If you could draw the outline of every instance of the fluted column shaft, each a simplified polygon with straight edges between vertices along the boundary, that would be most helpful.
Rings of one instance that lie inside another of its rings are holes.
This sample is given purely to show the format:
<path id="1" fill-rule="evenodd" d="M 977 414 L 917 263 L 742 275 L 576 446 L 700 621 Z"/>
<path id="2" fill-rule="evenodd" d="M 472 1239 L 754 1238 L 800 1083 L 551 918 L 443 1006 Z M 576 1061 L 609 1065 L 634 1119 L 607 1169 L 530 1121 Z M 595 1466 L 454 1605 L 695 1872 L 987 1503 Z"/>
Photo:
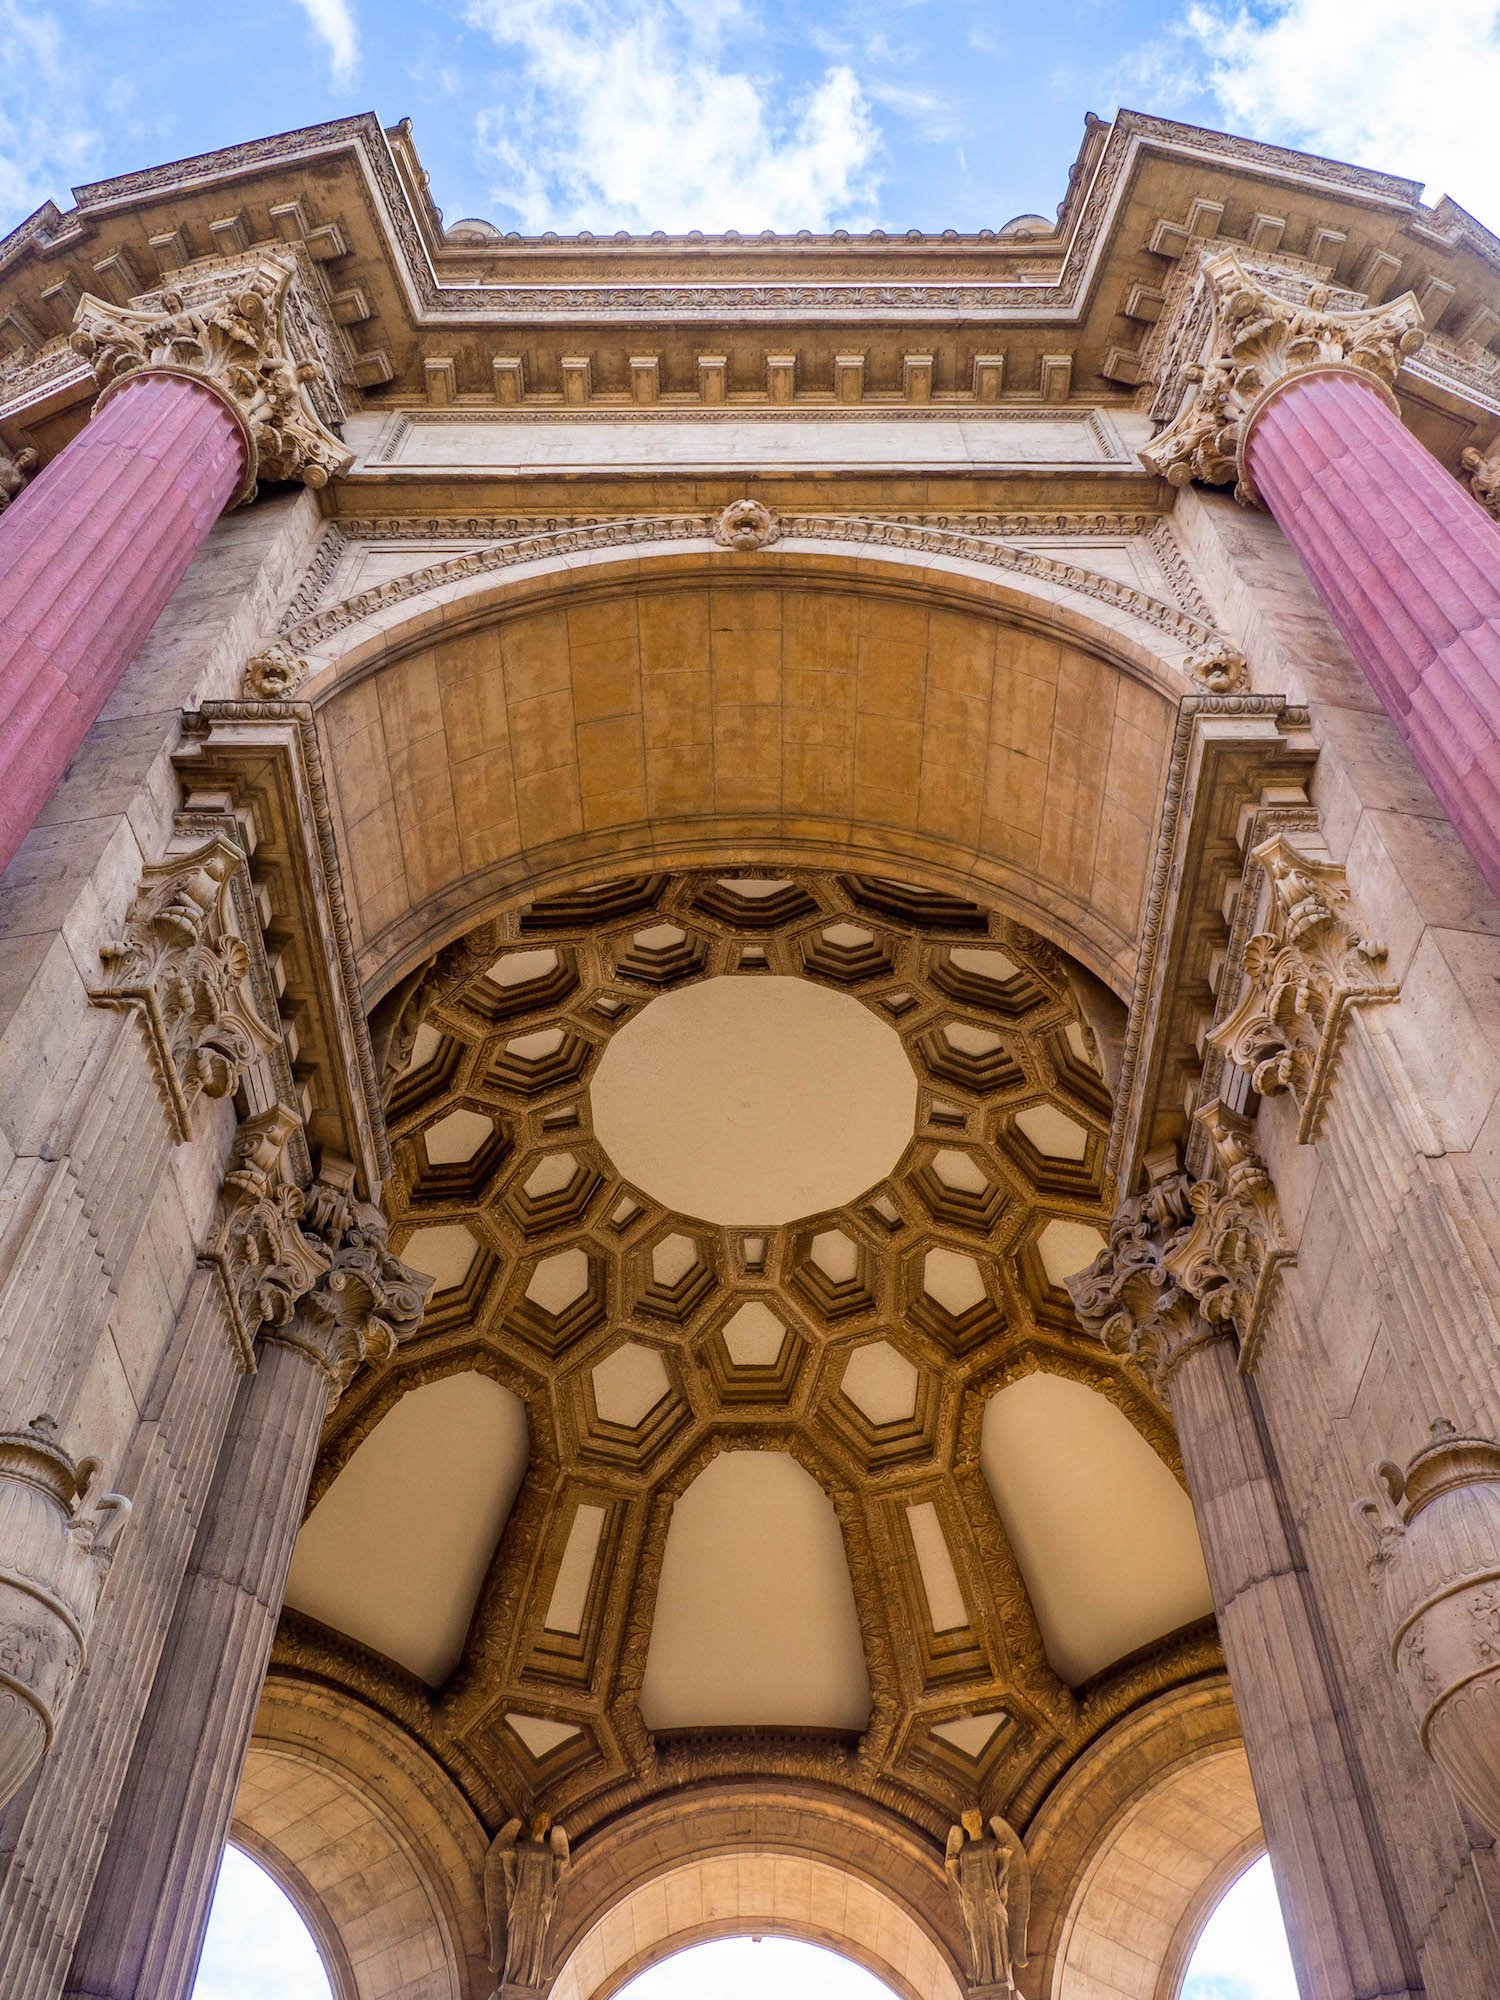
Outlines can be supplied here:
<path id="1" fill-rule="evenodd" d="M 1171 1377 L 1172 1406 L 1216 1608 L 1219 1628 L 1303 1992 L 1320 2000 L 1401 2000 L 1423 1990 L 1403 1969 L 1404 1954 L 1389 1914 L 1395 1902 L 1366 1826 L 1302 1574 L 1282 1510 L 1251 1391 L 1238 1370 L 1233 1341 L 1226 1336 L 1191 1345 Z"/>
<path id="2" fill-rule="evenodd" d="M 188 2000 L 194 1983 L 206 1920 L 332 1386 L 329 1375 L 305 1347 L 263 1340 L 258 1371 L 242 1384 L 154 1687 L 77 1947 L 67 1991 L 78 2000 Z"/>
<path id="3" fill-rule="evenodd" d="M 216 390 L 184 377 L 143 373 L 122 384 L 65 450 L 0 514 L 0 869 L 9 863 L 218 517 L 240 488 L 248 465 L 245 431 Z"/>
<path id="4" fill-rule="evenodd" d="M 1354 372 L 1334 371 L 1294 377 L 1255 417 L 1243 454 L 1256 490 L 1296 550 L 1349 648 L 1373 686 L 1491 889 L 1500 896 L 1500 528 L 1403 425 L 1377 388 Z"/>

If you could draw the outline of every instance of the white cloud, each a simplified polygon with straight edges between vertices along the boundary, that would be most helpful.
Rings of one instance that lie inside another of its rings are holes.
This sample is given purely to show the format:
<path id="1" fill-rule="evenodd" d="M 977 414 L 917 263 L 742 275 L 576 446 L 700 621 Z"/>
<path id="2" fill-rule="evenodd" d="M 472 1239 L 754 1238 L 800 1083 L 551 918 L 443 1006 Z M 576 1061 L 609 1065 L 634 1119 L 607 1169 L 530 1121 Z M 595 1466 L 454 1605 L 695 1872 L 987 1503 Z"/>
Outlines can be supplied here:
<path id="1" fill-rule="evenodd" d="M 67 50 L 58 18 L 44 9 L 24 6 L 17 0 L 0 0 L 0 43 L 7 51 L 6 89 L 0 101 L 0 227 L 8 227 L 50 197 L 65 206 L 73 180 L 86 178 L 95 167 L 100 135 L 79 112 L 80 95 L 72 51 Z"/>
<path id="2" fill-rule="evenodd" d="M 800 90 L 781 98 L 776 79 L 734 64 L 724 46 L 731 30 L 750 39 L 755 27 L 733 0 L 702 8 L 678 0 L 471 0 L 466 18 L 519 64 L 515 90 L 480 118 L 479 141 L 504 174 L 494 193 L 525 230 L 786 229 L 864 223 L 873 208 L 878 137 L 867 94 L 849 64 L 835 62 Z"/>
<path id="3" fill-rule="evenodd" d="M 313 30 L 325 46 L 329 58 L 331 80 L 336 87 L 345 88 L 352 82 L 358 62 L 359 46 L 356 22 L 348 0 L 297 0 Z"/>
<path id="4" fill-rule="evenodd" d="M 1424 181 L 1432 193 L 1445 192 L 1494 224 L 1500 224 L 1500 166 L 1493 139 L 1494 106 L 1500 99 L 1500 0 L 1302 0 L 1260 0 L 1260 4 L 1223 8 L 1195 0 L 1180 23 L 1188 48 L 1204 65 L 1200 79 L 1234 129 Z"/>

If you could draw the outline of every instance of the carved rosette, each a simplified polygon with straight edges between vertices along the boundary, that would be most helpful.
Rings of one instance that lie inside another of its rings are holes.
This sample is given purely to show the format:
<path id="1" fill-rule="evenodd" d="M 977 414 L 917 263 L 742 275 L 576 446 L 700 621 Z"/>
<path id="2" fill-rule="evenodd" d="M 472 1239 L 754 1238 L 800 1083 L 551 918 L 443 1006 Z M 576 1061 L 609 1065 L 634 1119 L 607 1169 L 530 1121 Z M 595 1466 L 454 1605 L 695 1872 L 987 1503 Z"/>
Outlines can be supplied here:
<path id="1" fill-rule="evenodd" d="M 1384 945 L 1363 937 L 1353 923 L 1344 869 L 1302 854 L 1280 833 L 1250 851 L 1269 883 L 1270 898 L 1265 927 L 1248 940 L 1244 953 L 1245 987 L 1230 1013 L 1212 1029 L 1209 1040 L 1227 1059 L 1249 1073 L 1252 1085 L 1262 1095 L 1290 1094 L 1299 1109 L 1299 1140 L 1313 1139 L 1330 1088 L 1350 1007 L 1395 999 L 1399 989 L 1379 976 L 1386 954 Z"/>
<path id="2" fill-rule="evenodd" d="M 236 929 L 231 885 L 245 858 L 234 844 L 218 834 L 200 847 L 146 866 L 121 937 L 100 949 L 106 982 L 90 994 L 96 1004 L 139 1007 L 144 1015 L 159 1077 L 180 1140 L 189 1137 L 192 1106 L 198 1097 L 232 1097 L 250 1064 L 273 1049 L 277 1034 L 258 1014 L 249 983 L 250 951 Z"/>
<path id="3" fill-rule="evenodd" d="M 75 1462 L 55 1441 L 56 1423 L 42 1415 L 24 1431 L 0 1433 L 0 1807 L 12 1798 L 50 1745 L 59 1715 L 82 1664 L 86 1641 L 117 1537 L 130 1511 L 130 1502 L 117 1493 L 98 1492 L 100 1467 L 94 1459 Z"/>
<path id="4" fill-rule="evenodd" d="M 312 1190 L 306 1216 L 309 1226 L 333 1236 L 334 1246 L 315 1282 L 286 1321 L 267 1325 L 263 1336 L 302 1351 L 328 1379 L 332 1402 L 339 1398 L 361 1364 L 381 1364 L 418 1329 L 433 1279 L 401 1262 L 387 1247 L 385 1220 L 372 1205 L 349 1199 L 324 1185 Z"/>
<path id="5" fill-rule="evenodd" d="M 1353 312 L 1330 312 L 1326 288 L 1314 287 L 1302 303 L 1278 295 L 1261 277 L 1248 272 L 1238 255 L 1228 254 L 1206 259 L 1199 277 L 1212 305 L 1212 327 L 1206 358 L 1183 371 L 1192 391 L 1164 431 L 1139 454 L 1146 464 L 1174 485 L 1235 483 L 1237 498 L 1248 503 L 1256 499 L 1244 458 L 1250 431 L 1265 403 L 1293 379 L 1316 372 L 1343 371 L 1369 382 L 1394 406 L 1393 389 L 1402 360 L 1423 345 L 1420 308 L 1410 292 L 1388 304 Z"/>
<path id="6" fill-rule="evenodd" d="M 243 1368 L 252 1368 L 254 1343 L 261 1328 L 289 1323 L 299 1303 L 330 1265 L 328 1247 L 301 1227 L 308 1210 L 307 1195 L 289 1176 L 285 1149 L 300 1120 L 285 1105 L 278 1106 L 243 1121 L 238 1130 L 213 1229 L 202 1253 L 203 1261 L 216 1265 L 223 1276 L 235 1341 Z"/>
<path id="7" fill-rule="evenodd" d="M 1384 1490 L 1355 1511 L 1364 1516 L 1376 1537 L 1372 1569 L 1381 1582 L 1389 1625 L 1392 1662 L 1411 1707 L 1422 1743 L 1457 1792 L 1492 1832 L 1500 1833 L 1500 1445 L 1491 1439 L 1461 1436 L 1450 1422 L 1440 1421 L 1432 1426 L 1430 1441 L 1403 1470 L 1388 1461 L 1377 1468 Z"/>
<path id="8" fill-rule="evenodd" d="M 162 290 L 144 307 L 120 307 L 87 294 L 77 308 L 71 346 L 90 363 L 103 400 L 131 377 L 150 372 L 190 377 L 211 387 L 229 407 L 245 438 L 247 463 L 238 500 L 253 498 L 258 481 L 296 481 L 317 488 L 348 467 L 353 455 L 317 416 L 306 388 L 319 374 L 318 362 L 294 357 L 286 329 L 287 294 L 296 270 L 290 263 L 269 255 L 229 274 L 218 297 L 188 302 L 180 291 Z"/>
<path id="9" fill-rule="evenodd" d="M 38 461 L 36 452 L 28 447 L 11 454 L 0 445 L 0 512 L 4 511 L 17 496 L 36 471 Z"/>

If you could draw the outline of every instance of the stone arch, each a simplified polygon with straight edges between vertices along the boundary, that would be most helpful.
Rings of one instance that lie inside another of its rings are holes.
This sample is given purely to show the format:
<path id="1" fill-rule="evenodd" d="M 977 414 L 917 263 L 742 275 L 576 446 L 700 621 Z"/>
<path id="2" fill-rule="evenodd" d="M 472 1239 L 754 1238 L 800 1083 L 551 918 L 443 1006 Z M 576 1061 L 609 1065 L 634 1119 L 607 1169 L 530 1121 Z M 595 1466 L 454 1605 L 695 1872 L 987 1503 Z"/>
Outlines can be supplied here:
<path id="1" fill-rule="evenodd" d="M 394 2000 L 420 1987 L 425 2000 L 469 2000 L 485 1976 L 482 1876 L 486 1839 L 477 1819 L 431 1760 L 383 1718 L 333 1693 L 272 1674 L 263 1695 L 235 1806 L 231 1838 L 272 1874 L 307 1923 L 324 1959 L 337 2000 Z"/>
<path id="2" fill-rule="evenodd" d="M 720 859 L 884 872 L 984 901 L 1055 939 L 1121 994 L 1130 988 L 1178 702 L 1189 684 L 1171 660 L 1176 644 L 1122 613 L 1111 623 L 1045 595 L 1031 579 L 972 573 L 888 549 L 861 556 L 784 545 L 744 559 L 668 546 L 465 577 L 379 607 L 328 636 L 305 688 L 325 748 L 336 836 L 344 854 L 360 973 L 372 1001 L 453 936 L 515 899 L 660 867 L 711 864 Z"/>
<path id="3" fill-rule="evenodd" d="M 550 2000 L 611 2000 L 636 1974 L 694 1944 L 721 1938 L 769 1933 L 821 1944 L 866 1967 L 905 2000 L 962 2000 L 963 1990 L 944 1954 L 893 1897 L 828 1861 L 762 1848 L 744 1848 L 680 1864 L 631 1891 L 581 1938 L 558 1971 Z"/>
<path id="4" fill-rule="evenodd" d="M 1046 1961 L 1049 1976 L 1039 1989 L 1051 2000 L 1174 2000 L 1202 1925 L 1224 1889 L 1265 1845 L 1249 1768 L 1225 1681 L 1173 1692 L 1116 1725 L 1075 1764 L 1027 1829 L 1036 1880 L 1032 1956 Z"/>

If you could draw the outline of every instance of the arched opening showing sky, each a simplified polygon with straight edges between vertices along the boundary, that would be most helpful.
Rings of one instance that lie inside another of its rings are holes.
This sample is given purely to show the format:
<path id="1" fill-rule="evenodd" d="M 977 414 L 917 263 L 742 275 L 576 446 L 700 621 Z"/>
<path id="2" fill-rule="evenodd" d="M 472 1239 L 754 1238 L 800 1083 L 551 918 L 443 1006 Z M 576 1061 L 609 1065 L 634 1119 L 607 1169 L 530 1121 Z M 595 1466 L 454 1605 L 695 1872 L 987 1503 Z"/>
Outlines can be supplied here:
<path id="1" fill-rule="evenodd" d="M 859 1964 L 821 1947 L 782 1937 L 726 1939 L 690 1946 L 644 1971 L 622 1988 L 616 2000 L 765 2000 L 769 1994 L 780 2000 L 895 2000 L 891 1987 Z"/>
<path id="2" fill-rule="evenodd" d="M 314 1940 L 291 1900 L 267 1872 L 232 1845 L 226 1848 L 217 1883 L 193 2000 L 332 2000 L 332 1989 Z"/>
<path id="3" fill-rule="evenodd" d="M 1195 1947 L 1181 1993 L 1181 2000 L 1300 2000 L 1269 1860 L 1264 1855 L 1236 1879 L 1214 1909 Z"/>
<path id="4" fill-rule="evenodd" d="M 332 2000 L 330 1983 L 310 1933 L 287 1895 L 263 1869 L 234 1847 L 227 1848 L 220 1874 L 193 2000 Z M 863 1966 L 818 1946 L 782 1938 L 737 1938 L 692 1946 L 643 1971 L 622 1990 L 617 2000 L 762 2000 L 773 1992 L 779 2000 L 893 2000 L 892 1989 Z M 1237 1879 L 1214 1910 L 1196 1946 L 1180 2000 L 1299 2000 L 1269 1862 L 1263 1857 Z"/>

